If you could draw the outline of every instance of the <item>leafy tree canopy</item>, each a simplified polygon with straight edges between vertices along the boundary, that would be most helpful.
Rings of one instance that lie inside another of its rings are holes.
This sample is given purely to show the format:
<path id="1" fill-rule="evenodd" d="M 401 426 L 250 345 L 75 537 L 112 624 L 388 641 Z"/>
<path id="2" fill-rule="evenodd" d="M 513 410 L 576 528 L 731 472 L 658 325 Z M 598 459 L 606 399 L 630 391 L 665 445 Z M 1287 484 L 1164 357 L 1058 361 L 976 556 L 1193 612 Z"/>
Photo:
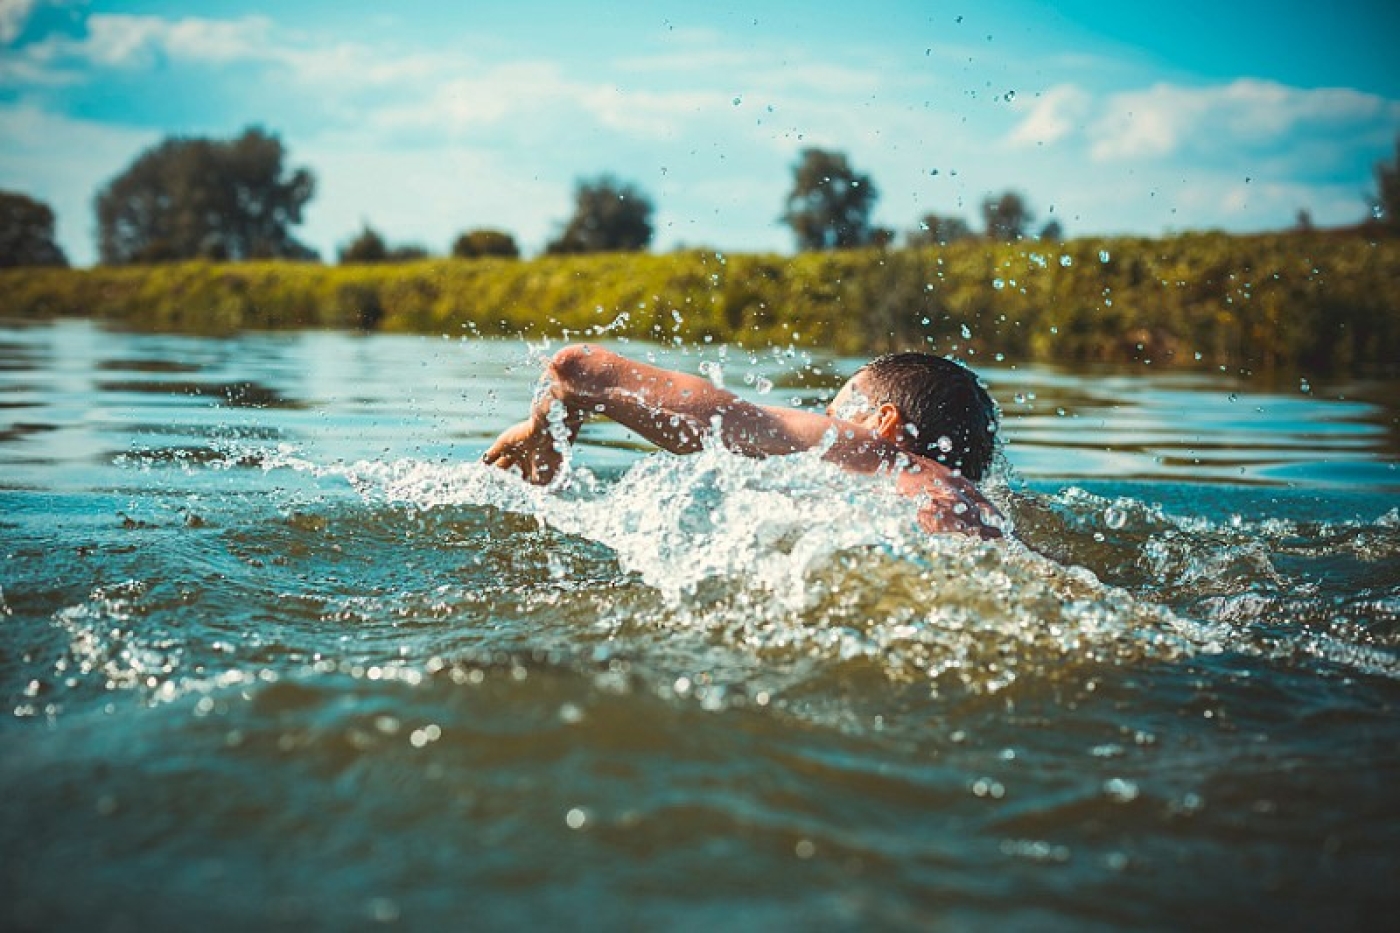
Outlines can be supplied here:
<path id="1" fill-rule="evenodd" d="M 553 254 L 583 253 L 642 250 L 648 246 L 653 234 L 651 219 L 654 208 L 649 197 L 631 184 L 620 182 L 608 174 L 595 179 L 579 181 L 575 191 L 575 212 L 558 237 L 547 245 L 546 252 Z"/>
<path id="2" fill-rule="evenodd" d="M 453 243 L 451 254 L 455 257 L 464 258 L 490 257 L 519 258 L 520 251 L 513 237 L 508 233 L 499 230 L 482 228 L 462 233 Z"/>
<path id="3" fill-rule="evenodd" d="M 341 265 L 409 262 L 424 259 L 430 255 L 427 249 L 421 246 L 410 244 L 390 247 L 381 235 L 366 223 L 359 234 L 347 244 L 338 249 L 338 258 Z"/>
<path id="4" fill-rule="evenodd" d="M 924 216 L 917 229 L 910 231 L 906 236 L 906 241 L 912 246 L 943 245 L 949 243 L 972 238 L 974 234 L 969 224 L 963 218 L 942 216 L 931 213 Z"/>
<path id="5" fill-rule="evenodd" d="M 791 227 L 800 250 L 824 250 L 865 246 L 874 242 L 874 232 L 869 218 L 879 195 L 869 176 L 855 172 L 844 154 L 813 148 L 805 149 L 794 171 L 794 186 L 787 198 L 781 221 Z"/>
<path id="6" fill-rule="evenodd" d="M 986 235 L 991 239 L 1002 242 L 1015 242 L 1024 238 L 1035 217 L 1023 196 L 1014 191 L 1008 191 L 998 196 L 989 196 L 981 203 Z"/>
<path id="7" fill-rule="evenodd" d="M 53 213 L 49 206 L 17 192 L 0 191 L 0 267 L 43 266 L 67 266 L 67 259 L 54 241 L 55 222 Z"/>
<path id="8" fill-rule="evenodd" d="M 382 236 L 366 224 L 355 238 L 338 250 L 339 264 L 366 264 L 387 262 L 389 255 L 389 249 Z"/>
<path id="9" fill-rule="evenodd" d="M 289 228 L 301 222 L 303 209 L 314 193 L 314 177 L 304 167 L 287 174 L 284 168 L 285 153 L 279 138 L 252 127 L 236 139 L 168 138 L 139 156 L 132 165 L 100 191 L 96 201 L 101 261 L 108 264 L 169 261 L 196 258 L 239 260 L 266 258 L 316 259 L 315 254 L 292 237 Z"/>

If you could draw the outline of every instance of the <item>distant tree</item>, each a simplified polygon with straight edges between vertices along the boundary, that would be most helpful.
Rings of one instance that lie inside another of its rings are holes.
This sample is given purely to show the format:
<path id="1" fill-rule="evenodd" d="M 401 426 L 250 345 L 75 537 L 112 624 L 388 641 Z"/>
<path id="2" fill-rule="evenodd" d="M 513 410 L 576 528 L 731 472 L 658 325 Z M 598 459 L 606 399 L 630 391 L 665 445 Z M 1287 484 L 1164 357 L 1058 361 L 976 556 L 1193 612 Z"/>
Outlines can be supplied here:
<path id="1" fill-rule="evenodd" d="M 1311 213 L 1308 209 L 1304 208 L 1297 211 L 1294 228 L 1296 232 L 1303 233 L 1312 233 L 1315 229 L 1315 224 Z"/>
<path id="2" fill-rule="evenodd" d="M 924 216 L 915 230 L 909 231 L 906 235 L 906 242 L 911 246 L 920 246 L 941 245 L 973 237 L 973 230 L 962 218 L 948 217 L 930 213 Z"/>
<path id="3" fill-rule="evenodd" d="M 803 151 L 800 161 L 794 168 L 794 185 L 786 200 L 785 210 L 780 219 L 792 229 L 800 250 L 822 250 L 848 248 L 870 245 L 874 238 L 870 216 L 879 195 L 869 176 L 855 173 L 844 154 L 812 148 Z"/>
<path id="4" fill-rule="evenodd" d="M 67 266 L 66 257 L 54 241 L 55 223 L 53 212 L 48 205 L 30 198 L 20 193 L 0 190 L 0 267 L 51 266 Z"/>
<path id="5" fill-rule="evenodd" d="M 260 258 L 315 259 L 315 254 L 292 237 L 289 229 L 302 221 L 302 211 L 314 193 L 314 177 L 303 167 L 287 174 L 284 165 L 285 152 L 279 138 L 252 127 L 234 140 L 168 138 L 139 156 L 131 166 L 101 189 L 96 201 L 101 261 L 108 264 L 202 258 L 237 260 Z"/>
<path id="6" fill-rule="evenodd" d="M 385 261 L 392 263 L 414 262 L 429 258 L 431 254 L 427 248 L 417 244 L 401 244 L 390 248 Z"/>
<path id="7" fill-rule="evenodd" d="M 454 242 L 451 251 L 452 256 L 460 258 L 496 257 L 519 258 L 520 251 L 513 237 L 508 233 L 493 229 L 481 228 L 462 233 Z"/>
<path id="8" fill-rule="evenodd" d="M 430 254 L 426 248 L 414 244 L 390 246 L 381 235 L 366 223 L 358 235 L 338 250 L 338 262 L 343 265 L 410 262 L 427 258 Z"/>
<path id="9" fill-rule="evenodd" d="M 381 235 L 366 223 L 359 234 L 348 243 L 339 249 L 338 254 L 339 263 L 343 265 L 382 263 L 389 260 L 389 248 Z"/>
<path id="10" fill-rule="evenodd" d="M 641 250 L 647 247 L 653 235 L 651 219 L 654 209 L 650 198 L 633 185 L 621 182 L 607 174 L 594 179 L 578 181 L 575 191 L 575 212 L 558 237 L 545 246 L 549 254 L 585 253 Z"/>
<path id="11" fill-rule="evenodd" d="M 989 196 L 982 202 L 982 213 L 987 237 L 1000 242 L 1014 242 L 1024 238 L 1027 230 L 1034 218 L 1024 198 L 1018 192 L 1008 191 L 998 196 Z"/>
<path id="12" fill-rule="evenodd" d="M 1379 214 L 1378 218 L 1384 226 L 1393 233 L 1400 233 L 1400 137 L 1397 137 L 1395 160 L 1378 163 L 1375 168 L 1377 191 L 1375 202 Z"/>
<path id="13" fill-rule="evenodd" d="M 1060 242 L 1064 240 L 1064 233 L 1062 224 L 1056 219 L 1051 219 L 1042 227 L 1038 235 L 1038 239 L 1048 242 Z"/>

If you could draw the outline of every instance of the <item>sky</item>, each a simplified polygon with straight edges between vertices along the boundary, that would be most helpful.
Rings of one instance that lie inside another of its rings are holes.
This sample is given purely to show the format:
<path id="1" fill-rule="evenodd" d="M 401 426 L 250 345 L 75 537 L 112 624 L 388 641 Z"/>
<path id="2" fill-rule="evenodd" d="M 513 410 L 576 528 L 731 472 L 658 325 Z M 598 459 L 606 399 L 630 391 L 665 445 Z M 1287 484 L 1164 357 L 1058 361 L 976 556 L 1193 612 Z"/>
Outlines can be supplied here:
<path id="1" fill-rule="evenodd" d="M 1377 162 L 1395 158 L 1400 125 L 1400 5 L 1392 1 L 1316 3 L 1178 0 L 1172 4 L 1014 1 L 865 0 L 840 6 L 803 2 L 658 2 L 254 0 L 0 0 L 0 187 L 43 200 L 56 211 L 59 243 L 75 265 L 96 261 L 94 196 L 142 152 L 168 136 L 230 138 L 258 125 L 282 139 L 290 166 L 310 168 L 318 188 L 296 235 L 328 260 L 367 223 L 391 241 L 445 253 L 457 234 L 480 226 L 508 230 L 527 254 L 538 253 L 570 217 L 577 181 L 609 174 L 642 190 L 655 204 L 653 249 L 792 252 L 793 236 L 778 220 L 804 147 L 843 152 L 880 192 L 873 222 L 903 232 L 929 213 L 963 218 L 979 230 L 982 199 L 1011 189 L 1023 193 L 1040 224 L 1057 219 L 1068 236 L 1170 233 L 1204 228 L 1244 232 L 1291 227 L 1304 208 L 1318 225 L 1353 224 L 1366 216 Z"/>

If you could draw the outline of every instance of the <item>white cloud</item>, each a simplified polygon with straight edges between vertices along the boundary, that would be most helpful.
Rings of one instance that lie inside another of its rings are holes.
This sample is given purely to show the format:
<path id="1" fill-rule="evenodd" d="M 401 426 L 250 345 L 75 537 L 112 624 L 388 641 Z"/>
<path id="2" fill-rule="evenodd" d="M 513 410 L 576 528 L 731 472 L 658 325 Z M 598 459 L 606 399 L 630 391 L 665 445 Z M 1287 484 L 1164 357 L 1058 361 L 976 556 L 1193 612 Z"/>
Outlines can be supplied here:
<path id="1" fill-rule="evenodd" d="M 1089 126 L 1091 158 L 1100 162 L 1173 157 L 1185 154 L 1254 154 L 1263 148 L 1284 144 L 1292 137 L 1325 134 L 1336 139 L 1346 134 L 1373 131 L 1376 124 L 1400 119 L 1400 103 L 1350 89 L 1301 89 L 1253 79 L 1240 79 L 1229 84 L 1197 88 L 1158 84 L 1144 90 L 1112 94 L 1100 106 L 1101 116 Z"/>
<path id="2" fill-rule="evenodd" d="M 58 52 L 100 65 L 123 67 L 142 67 L 162 57 L 217 64 L 264 57 L 268 54 L 272 23 L 266 17 L 254 16 L 233 20 L 213 20 L 193 17 L 169 20 L 154 16 L 117 14 L 94 14 L 86 19 L 87 36 L 76 40 L 58 36 L 49 40 Z"/>
<path id="3" fill-rule="evenodd" d="M 1083 128 L 1083 121 L 1089 112 L 1092 99 L 1086 91 L 1073 85 L 1058 85 L 1045 91 L 1029 105 L 1027 116 L 1014 130 L 1009 139 L 1013 146 L 1022 147 L 1037 145 L 1052 145 Z"/>
<path id="4" fill-rule="evenodd" d="M 35 0 L 0 0 L 0 44 L 8 44 L 14 41 L 23 30 L 35 5 Z"/>

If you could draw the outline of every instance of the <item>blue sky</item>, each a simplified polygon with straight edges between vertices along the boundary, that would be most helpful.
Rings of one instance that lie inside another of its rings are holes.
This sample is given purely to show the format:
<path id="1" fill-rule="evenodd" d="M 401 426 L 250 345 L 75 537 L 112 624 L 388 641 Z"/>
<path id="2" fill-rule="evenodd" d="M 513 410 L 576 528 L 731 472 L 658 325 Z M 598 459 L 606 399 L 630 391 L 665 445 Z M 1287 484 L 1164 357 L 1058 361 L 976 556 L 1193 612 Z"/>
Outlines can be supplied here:
<path id="1" fill-rule="evenodd" d="M 256 123 L 280 135 L 294 165 L 312 168 L 319 191 L 298 234 L 327 259 L 367 221 L 394 243 L 418 243 L 442 253 L 460 231 L 487 225 L 512 231 L 528 254 L 537 252 L 570 214 L 575 180 L 609 172 L 642 188 L 656 204 L 656 250 L 687 244 L 736 251 L 791 251 L 791 233 L 777 222 L 800 150 L 809 145 L 839 150 L 879 188 L 876 222 L 904 232 L 930 212 L 977 220 L 982 198 L 1011 188 L 1025 193 L 1040 223 L 1056 217 L 1069 235 L 1149 234 L 1208 228 L 1248 231 L 1290 226 L 1305 207 L 1319 224 L 1352 223 L 1364 216 L 1376 161 L 1393 157 L 1400 126 L 1400 71 L 1392 38 L 1400 33 L 1400 5 L 1392 2 L 1117 4 L 1020 0 L 964 2 L 869 0 L 834 10 L 808 2 L 375 2 L 0 0 L 0 188 L 23 191 L 55 207 L 61 244 L 76 264 L 94 261 L 93 194 L 144 149 L 168 135 L 231 136 Z"/>

